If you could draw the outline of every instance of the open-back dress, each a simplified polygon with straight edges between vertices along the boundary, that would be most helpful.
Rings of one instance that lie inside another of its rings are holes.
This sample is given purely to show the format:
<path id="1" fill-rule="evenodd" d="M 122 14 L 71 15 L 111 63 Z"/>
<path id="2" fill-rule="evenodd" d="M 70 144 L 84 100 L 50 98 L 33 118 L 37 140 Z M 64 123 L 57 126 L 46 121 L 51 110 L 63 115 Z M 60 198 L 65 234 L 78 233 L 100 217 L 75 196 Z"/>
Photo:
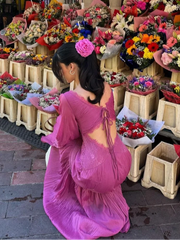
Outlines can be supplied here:
<path id="1" fill-rule="evenodd" d="M 112 141 L 111 132 L 111 127 L 115 122 L 114 102 L 112 90 L 108 100 L 104 106 L 93 105 L 74 91 L 70 91 L 60 95 L 60 113 L 55 124 L 53 133 L 47 136 L 42 137 L 42 141 L 48 143 L 52 146 L 51 149 L 44 182 L 44 189 L 43 202 L 45 211 L 56 228 L 68 239 L 96 239 L 100 237 L 108 237 L 116 234 L 119 232 L 127 232 L 130 226 L 128 212 L 129 208 L 122 194 L 121 184 L 125 179 L 130 169 L 131 161 L 131 156 L 125 145 L 121 141 L 118 135 Z M 100 139 L 92 139 L 91 134 L 92 132 L 104 129 L 106 136 L 107 146 L 98 141 Z M 105 85 L 104 95 L 109 91 L 109 86 Z"/>

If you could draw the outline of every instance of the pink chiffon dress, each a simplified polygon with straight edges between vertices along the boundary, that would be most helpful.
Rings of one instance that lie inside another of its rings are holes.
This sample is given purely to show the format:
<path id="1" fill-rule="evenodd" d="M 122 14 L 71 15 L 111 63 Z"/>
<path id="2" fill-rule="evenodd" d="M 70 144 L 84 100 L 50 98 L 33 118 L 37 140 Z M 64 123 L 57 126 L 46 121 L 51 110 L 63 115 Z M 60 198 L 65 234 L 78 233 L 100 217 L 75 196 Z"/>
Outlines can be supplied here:
<path id="1" fill-rule="evenodd" d="M 73 90 L 60 95 L 60 113 L 55 124 L 53 133 L 47 136 L 42 137 L 42 141 L 52 145 L 44 181 L 44 186 L 43 203 L 45 211 L 54 225 L 63 236 L 68 239 L 96 239 L 100 237 L 108 237 L 116 234 L 119 232 L 127 232 L 130 227 L 129 217 L 128 212 L 129 208 L 122 194 L 121 184 L 125 179 L 130 169 L 131 161 L 131 156 L 125 145 L 121 141 L 117 134 L 113 143 L 110 133 L 110 127 L 115 119 L 113 92 L 104 107 L 91 104 Z M 100 127 L 101 125 L 106 133 L 108 147 L 101 144 L 95 139 L 91 138 L 89 134 Z"/>

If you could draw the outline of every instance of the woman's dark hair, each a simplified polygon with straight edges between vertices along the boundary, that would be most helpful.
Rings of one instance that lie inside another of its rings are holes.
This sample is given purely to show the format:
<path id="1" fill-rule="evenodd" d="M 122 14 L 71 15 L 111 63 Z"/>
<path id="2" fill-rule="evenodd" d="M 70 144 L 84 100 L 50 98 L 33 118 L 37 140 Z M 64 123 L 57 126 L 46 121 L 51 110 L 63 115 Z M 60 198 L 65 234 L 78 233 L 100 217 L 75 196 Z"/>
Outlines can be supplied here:
<path id="1" fill-rule="evenodd" d="M 70 42 L 70 43 L 63 44 L 56 52 L 53 58 L 52 69 L 53 72 L 58 79 L 59 81 L 64 82 L 63 77 L 61 72 L 60 63 L 64 63 L 67 67 L 70 63 L 76 63 L 78 66 L 80 70 L 79 75 L 80 84 L 82 88 L 95 94 L 95 96 L 96 96 L 94 100 L 90 100 L 88 96 L 88 101 L 93 104 L 100 103 L 100 101 L 104 91 L 104 79 L 101 77 L 100 72 L 100 68 L 98 64 L 95 51 L 94 50 L 92 54 L 85 58 L 83 57 L 76 51 L 74 42 Z"/>

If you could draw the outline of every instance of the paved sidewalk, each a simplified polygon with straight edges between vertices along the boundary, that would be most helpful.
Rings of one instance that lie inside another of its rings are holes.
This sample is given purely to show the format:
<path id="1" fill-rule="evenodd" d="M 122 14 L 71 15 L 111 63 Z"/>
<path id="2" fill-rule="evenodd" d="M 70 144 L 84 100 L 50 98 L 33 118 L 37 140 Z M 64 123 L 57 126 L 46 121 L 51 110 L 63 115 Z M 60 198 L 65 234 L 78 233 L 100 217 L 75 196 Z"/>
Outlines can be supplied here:
<path id="1" fill-rule="evenodd" d="M 43 187 L 43 182 L 45 171 L 45 164 L 44 159 L 45 155 L 45 151 L 35 148 L 16 137 L 0 130 L 0 239 L 64 239 L 64 238 L 51 223 L 45 213 L 42 205 Z M 122 184 L 124 195 L 130 207 L 130 212 L 131 228 L 127 234 L 123 234 L 119 233 L 109 239 L 180 239 L 180 189 L 174 201 L 164 197 L 159 190 L 153 188 L 149 189 L 143 188 L 140 183 L 133 183 L 128 180 Z"/>

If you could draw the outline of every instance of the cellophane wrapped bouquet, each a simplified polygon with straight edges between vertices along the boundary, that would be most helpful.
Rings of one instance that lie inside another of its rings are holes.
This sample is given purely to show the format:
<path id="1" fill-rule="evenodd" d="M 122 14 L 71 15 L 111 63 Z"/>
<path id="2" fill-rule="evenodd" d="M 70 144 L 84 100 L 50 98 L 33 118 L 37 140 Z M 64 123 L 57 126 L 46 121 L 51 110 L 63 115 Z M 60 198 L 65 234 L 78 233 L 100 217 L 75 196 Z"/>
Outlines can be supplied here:
<path id="1" fill-rule="evenodd" d="M 8 58 L 9 60 L 17 62 L 24 62 L 29 58 L 31 58 L 35 56 L 35 54 L 31 51 L 23 50 L 25 51 L 19 51 L 15 53 L 16 52 L 11 52 L 11 53 Z"/>
<path id="2" fill-rule="evenodd" d="M 0 59 L 7 59 L 9 56 L 11 52 L 17 52 L 17 49 L 13 48 L 9 47 L 11 48 L 6 47 L 4 48 L 0 48 Z"/>
<path id="3" fill-rule="evenodd" d="M 26 61 L 26 65 L 39 66 L 45 63 L 45 61 L 47 57 L 46 55 L 38 54 L 36 54 L 36 55 L 32 57 L 27 59 Z"/>
<path id="4" fill-rule="evenodd" d="M 118 73 L 114 72 L 105 71 L 101 71 L 101 75 L 104 79 L 112 88 L 115 87 L 122 85 L 125 85 L 127 80 L 127 78 L 123 73 L 119 72 Z"/>
<path id="5" fill-rule="evenodd" d="M 180 1 L 178 0 L 150 0 L 150 10 L 154 10 L 158 9 L 163 11 L 166 12 L 171 13 L 175 13 L 180 11 Z"/>
<path id="6" fill-rule="evenodd" d="M 97 55 L 98 58 L 102 60 L 105 59 L 110 58 L 118 54 L 118 53 L 120 49 L 124 38 L 125 33 L 122 29 L 121 31 L 116 30 L 114 31 L 110 29 L 102 28 L 97 28 L 94 34 L 95 38 L 93 42 L 93 43 L 95 46 L 95 51 Z"/>

